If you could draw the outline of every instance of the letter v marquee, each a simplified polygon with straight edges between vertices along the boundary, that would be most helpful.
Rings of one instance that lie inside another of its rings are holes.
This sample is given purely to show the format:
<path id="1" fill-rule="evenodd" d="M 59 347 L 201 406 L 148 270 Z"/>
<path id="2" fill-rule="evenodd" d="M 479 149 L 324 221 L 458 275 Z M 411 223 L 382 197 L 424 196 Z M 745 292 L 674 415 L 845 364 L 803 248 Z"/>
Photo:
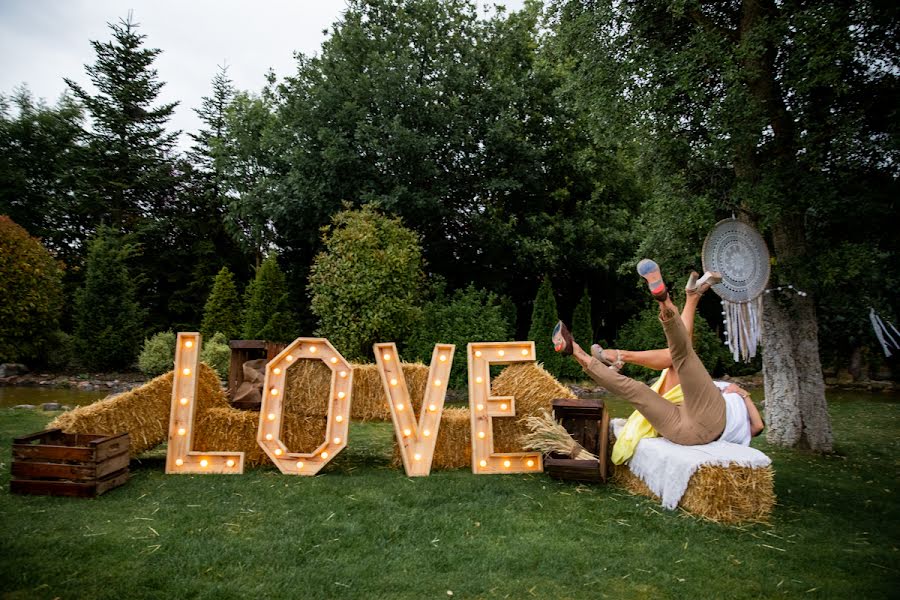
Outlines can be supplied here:
<path id="1" fill-rule="evenodd" d="M 378 343 L 373 346 L 377 364 L 391 413 L 405 471 L 408 476 L 427 476 L 430 472 L 455 349 L 453 344 L 437 344 L 434 348 L 418 424 L 416 420 L 409 392 L 394 343 Z"/>
<path id="2" fill-rule="evenodd" d="M 351 366 L 325 338 L 298 338 L 267 364 L 260 413 L 260 419 L 257 439 L 258 443 L 282 473 L 311 476 L 316 474 L 347 445 L 349 426 L 353 374 Z M 291 453 L 281 439 L 284 389 L 287 369 L 301 359 L 322 360 L 332 371 L 325 440 L 313 453 Z"/>
<path id="3" fill-rule="evenodd" d="M 515 453 L 494 453 L 492 419 L 499 417 L 515 417 L 515 397 L 494 397 L 490 395 L 490 365 L 505 365 L 522 362 L 535 362 L 534 342 L 480 342 L 468 344 L 468 380 L 471 426 L 472 460 L 472 473 L 479 474 L 537 472 L 542 471 L 542 455 L 538 453 L 519 452 Z"/>

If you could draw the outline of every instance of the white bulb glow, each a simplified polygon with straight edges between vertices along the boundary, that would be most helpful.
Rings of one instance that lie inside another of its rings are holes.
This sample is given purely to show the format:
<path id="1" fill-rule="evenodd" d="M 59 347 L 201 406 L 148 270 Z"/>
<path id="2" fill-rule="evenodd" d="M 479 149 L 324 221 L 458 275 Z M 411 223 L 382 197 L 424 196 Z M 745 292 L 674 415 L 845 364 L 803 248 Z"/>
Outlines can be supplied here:
<path id="1" fill-rule="evenodd" d="M 183 405 L 187 405 L 189 401 L 187 397 L 182 397 L 180 400 L 180 404 Z"/>
<path id="2" fill-rule="evenodd" d="M 478 411 L 482 411 L 484 409 L 484 405 L 482 404 L 478 404 L 477 403 L 476 408 Z"/>
<path id="3" fill-rule="evenodd" d="M 396 409 L 399 411 L 403 411 L 404 409 L 404 405 L 401 403 L 400 403 L 396 405 Z"/>
<path id="4" fill-rule="evenodd" d="M 487 461 L 485 460 L 481 460 L 479 464 L 482 467 L 486 467 L 487 465 Z"/>
<path id="5" fill-rule="evenodd" d="M 481 351 L 475 351 L 475 353 L 474 353 L 476 357 L 481 357 L 482 355 Z"/>
<path id="6" fill-rule="evenodd" d="M 184 344 L 185 347 L 187 348 L 191 348 L 193 345 L 193 341 L 189 340 L 187 340 Z"/>
<path id="7" fill-rule="evenodd" d="M 442 381 L 438 379 L 434 381 L 434 386 L 438 387 L 441 386 Z"/>
<path id="8" fill-rule="evenodd" d="M 503 410 L 507 410 L 507 406 L 508 407 L 506 403 L 502 403 L 500 407 L 502 411 Z"/>
<path id="9" fill-rule="evenodd" d="M 341 415 L 336 415 L 335 419 L 336 419 L 337 422 L 342 422 L 343 420 L 343 416 Z"/>
<path id="10" fill-rule="evenodd" d="M 437 408 L 436 405 L 432 404 L 430 404 L 428 408 L 429 411 L 431 412 L 435 412 Z"/>
<path id="11" fill-rule="evenodd" d="M 283 452 L 280 448 L 276 448 L 273 453 L 277 456 L 281 456 L 281 455 Z"/>
<path id="12" fill-rule="evenodd" d="M 185 375 L 186 376 L 190 375 L 191 371 L 192 370 L 188 368 L 184 368 L 182 372 L 184 376 Z"/>
<path id="13" fill-rule="evenodd" d="M 534 461 L 530 459 L 526 461 L 526 465 L 529 467 L 533 467 L 534 465 Z"/>
<path id="14" fill-rule="evenodd" d="M 337 394 L 338 399 L 342 399 L 346 396 L 345 392 L 341 391 Z"/>
<path id="15" fill-rule="evenodd" d="M 411 429 L 407 428 L 403 430 L 403 432 L 404 436 L 408 437 L 412 434 Z"/>
<path id="16" fill-rule="evenodd" d="M 511 462 L 509 460 L 505 460 L 503 463 L 503 465 L 505 468 L 509 468 L 511 466 Z"/>
<path id="17" fill-rule="evenodd" d="M 335 357 L 331 357 L 330 360 L 331 363 L 334 364 L 338 362 L 338 359 Z"/>
<path id="18" fill-rule="evenodd" d="M 529 350 L 527 349 L 523 349 L 522 348 L 521 353 L 523 356 L 527 356 L 529 354 Z"/>
<path id="19" fill-rule="evenodd" d="M 390 385 L 395 386 L 398 384 L 398 380 L 396 378 L 392 378 L 390 381 Z"/>
<path id="20" fill-rule="evenodd" d="M 276 375 L 278 375 L 281 373 L 281 369 L 277 367 L 273 369 L 273 373 Z"/>
<path id="21" fill-rule="evenodd" d="M 505 351 L 503 350 L 499 350 L 498 352 L 498 356 L 502 357 L 505 356 Z"/>
<path id="22" fill-rule="evenodd" d="M 326 451 L 323 451 L 320 455 L 322 459 L 327 459 L 329 455 L 330 454 Z"/>
<path id="23" fill-rule="evenodd" d="M 383 356 L 383 360 L 388 361 L 392 360 L 391 359 L 391 355 L 388 353 L 384 353 Z"/>
<path id="24" fill-rule="evenodd" d="M 420 461 L 421 459 L 421 454 L 417 453 L 415 454 L 414 455 L 414 460 L 416 461 Z"/>
<path id="25" fill-rule="evenodd" d="M 423 431 L 423 436 L 428 437 L 430 436 L 431 431 L 427 429 Z"/>
<path id="26" fill-rule="evenodd" d="M 265 435 L 265 439 L 268 441 L 271 441 L 273 438 L 273 434 L 270 433 Z"/>
<path id="27" fill-rule="evenodd" d="M 481 376 L 477 376 L 479 377 L 476 377 L 476 383 L 480 384 L 481 383 L 483 382 L 483 378 Z"/>
<path id="28" fill-rule="evenodd" d="M 229 467 L 229 468 L 234 466 L 235 465 L 235 461 L 231 459 L 230 459 L 226 461 L 226 466 Z"/>
<path id="29" fill-rule="evenodd" d="M 340 437 L 336 437 L 333 439 L 333 443 L 336 444 L 340 444 L 342 440 L 341 439 Z"/>
<path id="30" fill-rule="evenodd" d="M 269 413 L 267 416 L 268 420 L 272 421 L 275 420 L 276 416 L 276 414 L 274 413 Z"/>
<path id="31" fill-rule="evenodd" d="M 441 362 L 445 362 L 447 360 L 447 356 L 445 355 L 441 355 L 440 354 L 439 359 Z"/>
<path id="32" fill-rule="evenodd" d="M 180 459 L 176 459 L 175 462 L 176 466 L 182 466 L 183 464 L 183 460 L 179 458 Z"/>
<path id="33" fill-rule="evenodd" d="M 205 468 L 209 465 L 208 461 L 209 460 L 203 459 L 200 462 L 200 466 L 203 468 Z"/>
<path id="34" fill-rule="evenodd" d="M 288 362 L 292 362 L 294 359 L 293 355 L 290 355 L 290 354 L 286 356 L 286 361 Z"/>
<path id="35" fill-rule="evenodd" d="M 186 429 L 184 428 L 179 428 L 177 432 L 179 436 L 184 436 L 186 433 Z"/>
<path id="36" fill-rule="evenodd" d="M 345 371 L 341 371 L 340 370 L 339 375 L 342 378 L 346 378 L 347 374 L 347 372 Z"/>
<path id="37" fill-rule="evenodd" d="M 314 354 L 315 353 L 317 352 L 317 348 L 315 345 L 311 345 L 309 348 L 309 352 Z"/>
<path id="38" fill-rule="evenodd" d="M 296 467 L 299 469 L 302 469 L 304 465 L 305 464 L 301 461 L 299 461 L 296 463 Z"/>
<path id="39" fill-rule="evenodd" d="M 279 391 L 278 389 L 273 387 L 270 391 L 270 394 L 274 396 L 278 395 Z"/>
<path id="40" fill-rule="evenodd" d="M 478 431 L 478 436 L 480 439 L 484 439 L 486 435 L 484 431 L 480 431 L 479 433 Z"/>

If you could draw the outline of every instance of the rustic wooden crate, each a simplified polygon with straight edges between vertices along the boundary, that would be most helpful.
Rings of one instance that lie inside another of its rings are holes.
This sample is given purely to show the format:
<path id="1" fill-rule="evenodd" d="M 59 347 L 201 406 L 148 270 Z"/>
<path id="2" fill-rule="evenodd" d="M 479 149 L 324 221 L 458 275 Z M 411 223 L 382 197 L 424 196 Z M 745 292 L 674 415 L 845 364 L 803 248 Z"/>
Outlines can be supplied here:
<path id="1" fill-rule="evenodd" d="M 599 482 L 606 482 L 608 474 L 607 454 L 608 450 L 609 415 L 603 401 L 599 399 L 557 399 L 552 402 L 556 420 L 560 421 L 573 438 L 587 450 L 598 456 L 598 460 L 578 460 L 562 455 L 552 454 L 544 459 L 544 469 L 550 476 L 558 479 Z"/>
<path id="2" fill-rule="evenodd" d="M 263 358 L 270 361 L 285 348 L 287 344 L 260 340 L 230 340 L 229 345 L 231 350 L 227 393 L 230 400 L 234 393 L 243 381 L 243 365 L 245 361 Z M 234 407 L 249 410 L 259 410 L 259 405 L 239 406 L 235 403 Z"/>
<path id="3" fill-rule="evenodd" d="M 129 448 L 130 438 L 128 432 L 113 436 L 89 434 L 67 434 L 58 429 L 52 429 L 13 439 L 10 489 L 13 493 L 89 497 L 95 497 L 128 481 Z"/>

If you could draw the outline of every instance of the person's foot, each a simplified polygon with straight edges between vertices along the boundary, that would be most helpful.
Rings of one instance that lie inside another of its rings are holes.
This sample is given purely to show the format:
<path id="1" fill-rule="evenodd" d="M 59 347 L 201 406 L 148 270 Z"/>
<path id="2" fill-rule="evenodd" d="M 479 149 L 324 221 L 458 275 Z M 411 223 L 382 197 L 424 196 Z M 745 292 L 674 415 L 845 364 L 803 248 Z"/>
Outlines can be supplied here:
<path id="1" fill-rule="evenodd" d="M 561 320 L 560 320 L 553 330 L 551 337 L 555 351 L 566 355 L 570 355 L 573 353 L 574 345 L 574 341 L 569 331 Z"/>
<path id="2" fill-rule="evenodd" d="M 651 294 L 657 301 L 664 302 L 669 296 L 658 265 L 652 259 L 643 259 L 637 264 L 637 273 L 646 280 Z"/>
<path id="3" fill-rule="evenodd" d="M 624 362 L 622 359 L 620 350 L 610 350 L 604 349 L 598 344 L 593 344 L 591 347 L 591 355 L 600 362 L 612 369 L 618 371 L 624 366 Z M 611 357 L 615 352 L 615 358 Z"/>
<path id="4" fill-rule="evenodd" d="M 705 292 L 709 290 L 712 285 L 716 285 L 722 281 L 722 275 L 718 272 L 706 271 L 703 276 L 698 278 L 698 274 L 692 271 L 685 287 L 686 294 L 702 296 Z"/>

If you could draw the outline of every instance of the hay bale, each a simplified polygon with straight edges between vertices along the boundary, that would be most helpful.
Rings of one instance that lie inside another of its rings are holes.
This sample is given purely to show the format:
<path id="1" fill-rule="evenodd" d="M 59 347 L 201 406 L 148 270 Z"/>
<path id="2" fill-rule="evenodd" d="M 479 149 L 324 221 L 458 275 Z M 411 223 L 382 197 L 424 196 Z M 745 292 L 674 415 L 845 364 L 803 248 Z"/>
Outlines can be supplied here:
<path id="1" fill-rule="evenodd" d="M 351 410 L 351 420 L 362 421 L 391 421 L 391 415 L 380 374 L 376 364 L 354 364 L 353 387 Z M 416 415 L 419 414 L 427 383 L 429 368 L 421 363 L 402 363 L 401 367 L 408 387 L 411 403 Z"/>
<path id="2" fill-rule="evenodd" d="M 494 451 L 499 453 L 518 452 L 526 451 L 520 438 L 530 431 L 522 419 L 532 416 L 539 416 L 543 410 L 552 412 L 552 400 L 562 398 L 577 398 L 570 389 L 559 382 L 540 365 L 536 363 L 509 364 L 497 377 L 492 380 L 491 391 L 492 396 L 511 396 L 515 397 L 516 418 L 493 418 Z"/>
<path id="3" fill-rule="evenodd" d="M 446 408 L 443 412 L 438 431 L 432 463 L 432 470 L 445 470 L 471 467 L 471 429 L 469 417 L 470 413 L 468 408 Z M 391 467 L 402 468 L 403 464 L 398 445 L 395 440 Z"/>
<path id="4" fill-rule="evenodd" d="M 91 433 L 111 435 L 128 431 L 131 439 L 130 454 L 134 456 L 151 449 L 167 440 L 172 389 L 173 372 L 170 371 L 131 391 L 106 398 L 87 406 L 79 407 L 61 415 L 49 424 L 48 428 L 59 428 L 68 433 Z M 217 375 L 213 369 L 201 363 L 199 371 L 197 407 L 198 415 L 214 407 L 227 407 L 228 403 Z"/>
<path id="5" fill-rule="evenodd" d="M 332 371 L 325 363 L 319 360 L 302 359 L 297 361 L 285 370 L 284 410 L 285 414 L 321 417 L 327 416 Z"/>
<path id="6" fill-rule="evenodd" d="M 773 472 L 772 467 L 754 468 L 738 466 L 714 466 L 706 465 L 699 468 L 691 478 L 687 488 L 678 505 L 688 513 L 719 523 L 768 522 L 775 503 Z M 631 493 L 646 496 L 659 501 L 659 497 L 652 492 L 643 481 L 625 465 L 616 465 L 612 482 L 623 487 Z"/>
<path id="7" fill-rule="evenodd" d="M 244 411 L 227 407 L 217 407 L 207 411 L 196 420 L 194 436 L 194 451 L 237 451 L 245 453 L 245 466 L 255 466 L 268 463 L 269 459 L 257 442 L 257 435 L 259 424 L 259 412 Z M 325 441 L 326 419 L 324 418 L 284 414 L 282 429 L 285 444 L 290 452 L 308 453 L 314 450 Z"/>

